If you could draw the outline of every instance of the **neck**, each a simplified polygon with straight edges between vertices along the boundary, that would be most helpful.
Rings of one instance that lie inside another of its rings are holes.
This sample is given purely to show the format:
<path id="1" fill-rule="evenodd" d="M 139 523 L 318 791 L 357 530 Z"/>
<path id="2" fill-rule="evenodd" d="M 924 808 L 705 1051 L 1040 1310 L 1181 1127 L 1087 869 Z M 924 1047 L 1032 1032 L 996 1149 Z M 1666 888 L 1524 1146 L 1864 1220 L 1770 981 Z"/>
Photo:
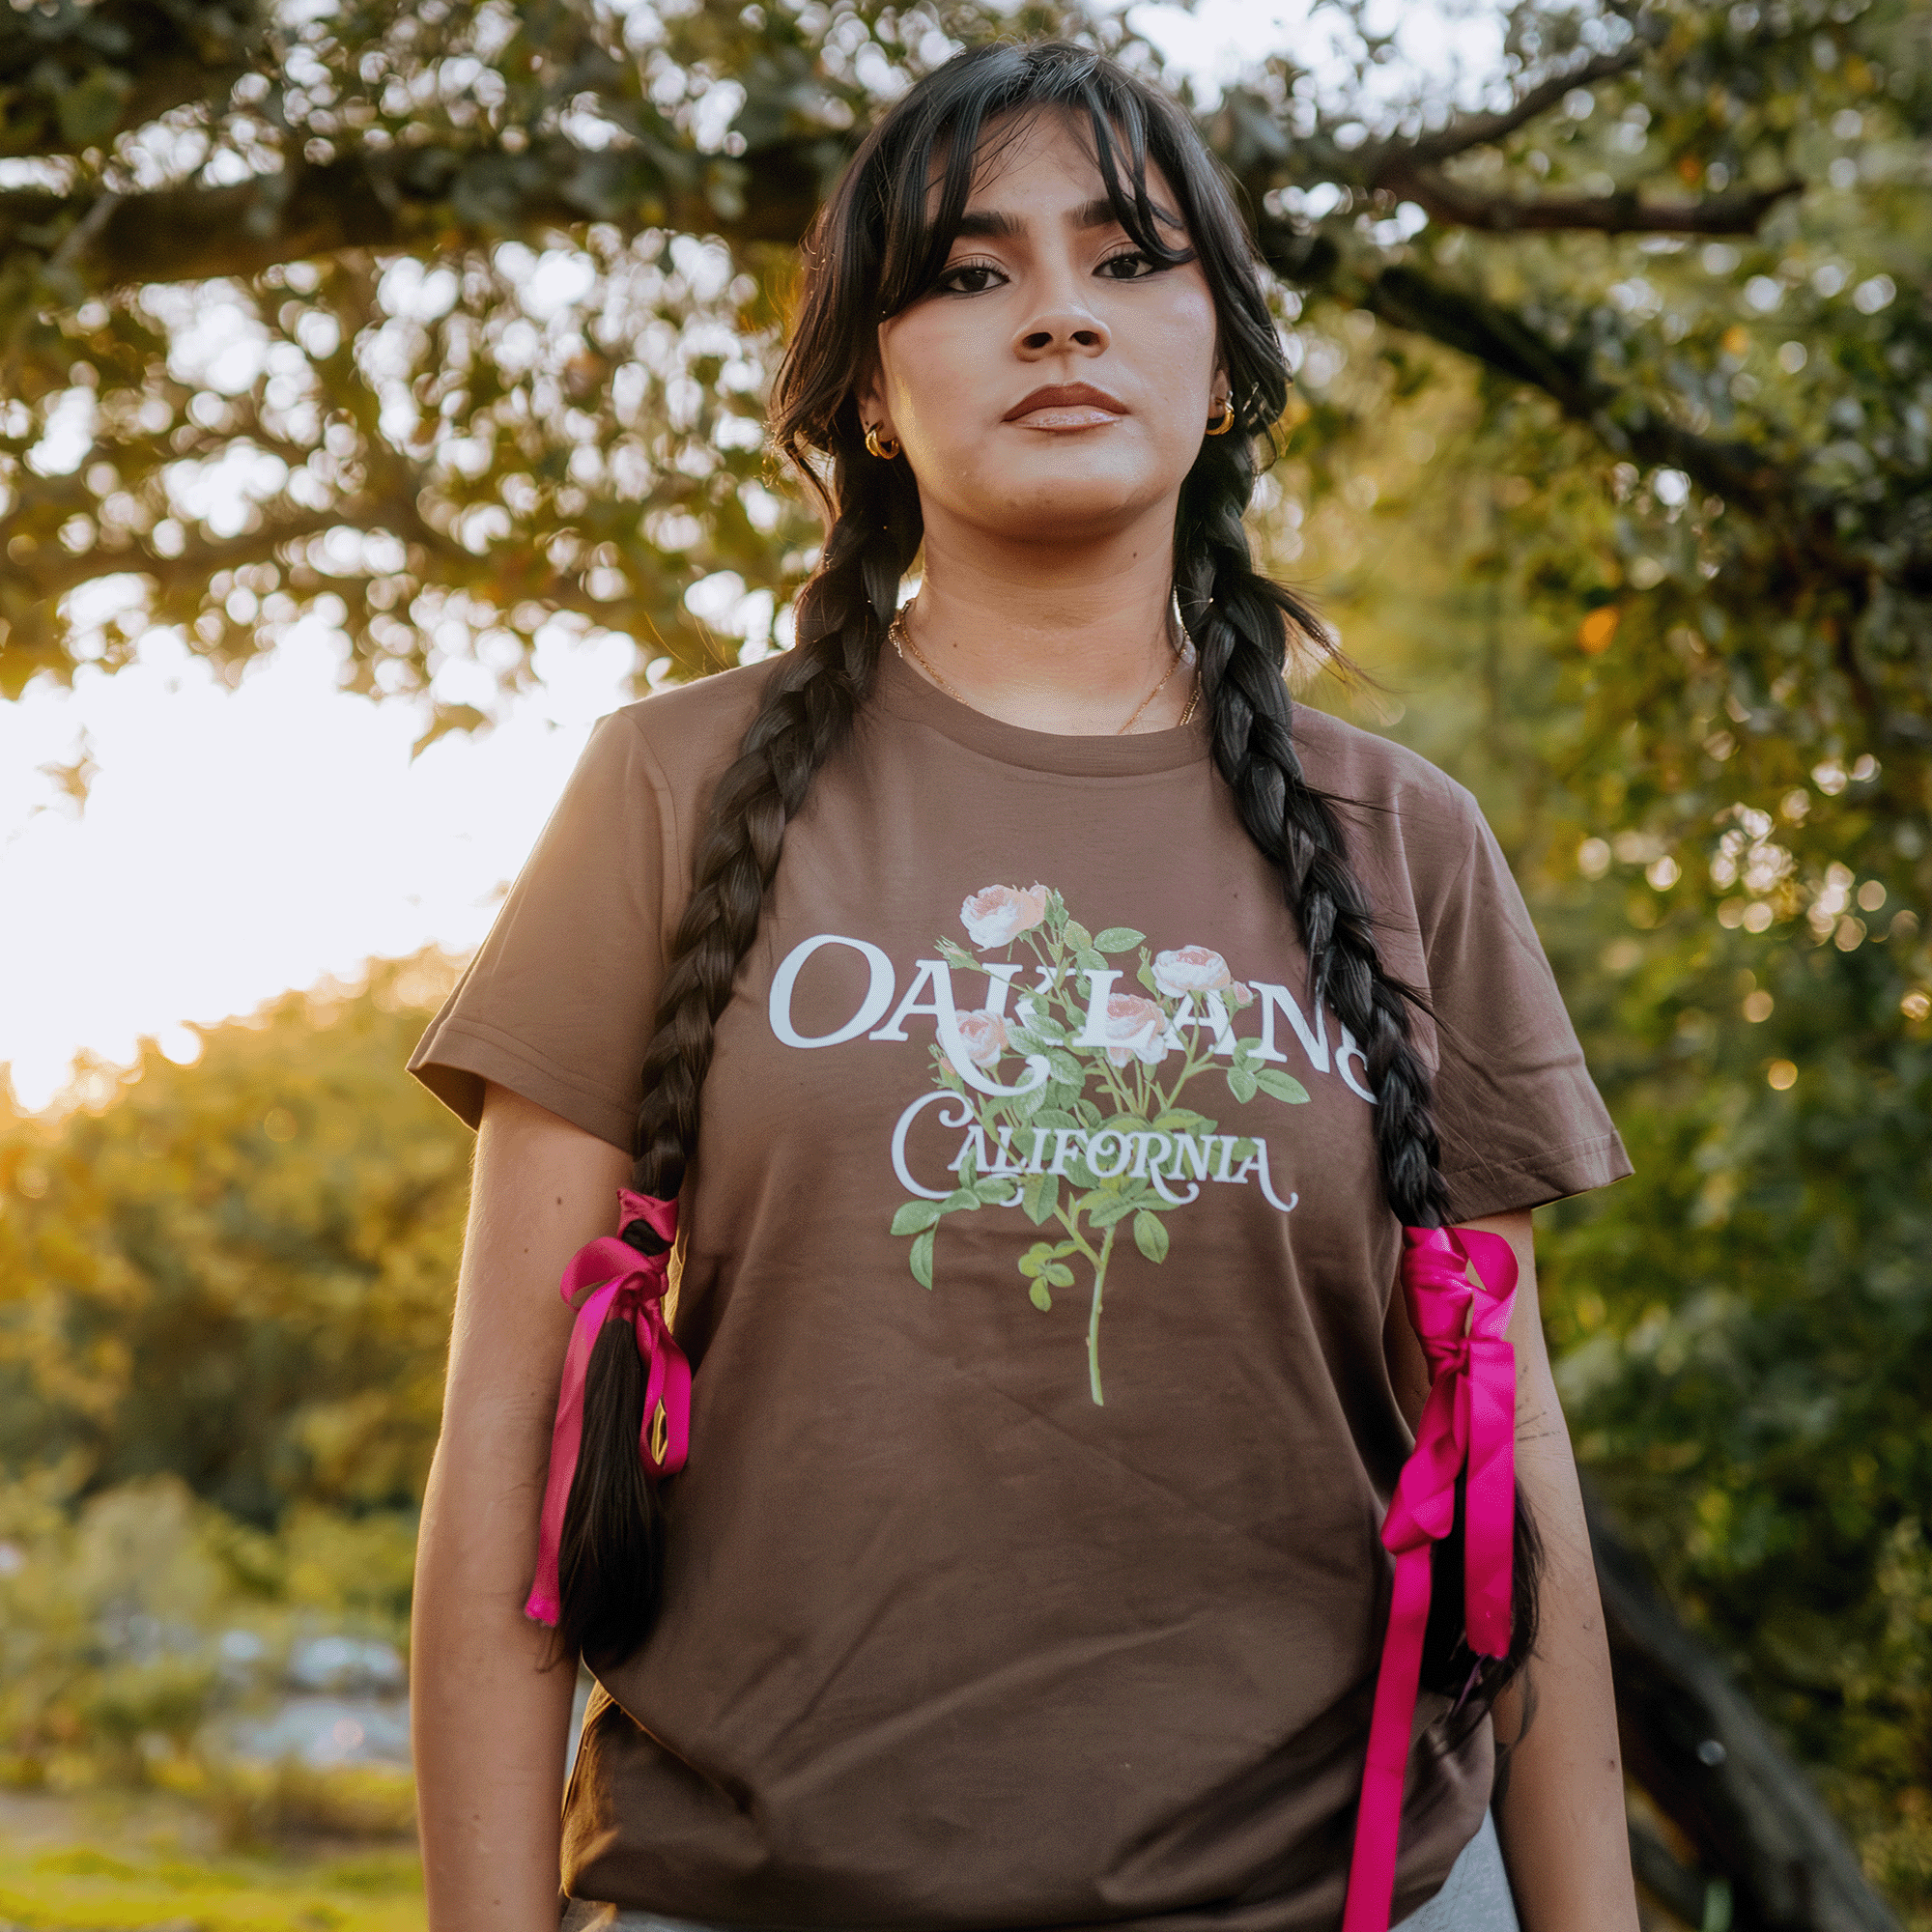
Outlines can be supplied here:
<path id="1" fill-rule="evenodd" d="M 907 633 L 943 686 L 987 715 L 1035 730 L 1070 735 L 1106 735 L 1119 731 L 1174 664 L 1175 638 L 1169 615 L 1172 574 L 1172 511 L 1151 519 L 1089 544 L 1015 543 L 929 524 L 924 534 L 924 575 Z M 1179 721 L 1193 690 L 1192 670 L 1179 668 L 1131 726 L 1135 732 L 1170 728 Z"/>

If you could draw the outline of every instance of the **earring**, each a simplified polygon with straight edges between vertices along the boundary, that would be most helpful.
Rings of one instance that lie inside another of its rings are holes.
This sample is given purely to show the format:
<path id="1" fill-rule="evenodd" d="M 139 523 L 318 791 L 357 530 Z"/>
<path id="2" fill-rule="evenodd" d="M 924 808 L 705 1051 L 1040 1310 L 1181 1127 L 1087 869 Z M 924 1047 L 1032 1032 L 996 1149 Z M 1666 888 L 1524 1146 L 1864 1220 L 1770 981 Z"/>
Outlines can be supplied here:
<path id="1" fill-rule="evenodd" d="M 889 436 L 882 438 L 879 423 L 873 423 L 867 428 L 865 436 L 865 445 L 871 455 L 881 460 L 890 461 L 899 453 L 901 445 L 897 439 Z"/>
<path id="2" fill-rule="evenodd" d="M 1219 416 L 1208 426 L 1207 434 L 1212 436 L 1227 434 L 1235 426 L 1236 412 L 1231 398 L 1224 399 Z"/>

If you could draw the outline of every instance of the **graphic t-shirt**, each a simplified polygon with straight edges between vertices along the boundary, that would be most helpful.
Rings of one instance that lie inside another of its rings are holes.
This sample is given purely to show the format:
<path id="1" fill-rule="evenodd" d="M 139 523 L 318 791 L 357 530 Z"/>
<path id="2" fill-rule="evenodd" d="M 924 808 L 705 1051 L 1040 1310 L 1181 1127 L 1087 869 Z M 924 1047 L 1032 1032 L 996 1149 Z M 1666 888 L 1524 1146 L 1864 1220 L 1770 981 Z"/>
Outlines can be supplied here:
<path id="1" fill-rule="evenodd" d="M 1400 1251 L 1372 1144 L 1373 1103 L 1359 1043 L 1308 997 L 1308 966 L 1275 872 L 1245 836 L 1199 725 L 1123 738 L 1041 735 L 955 703 L 888 654 L 849 744 L 823 768 L 788 835 L 758 936 L 720 1023 L 683 1212 L 674 1326 L 696 1371 L 689 1465 L 668 1483 L 664 1610 L 640 1651 L 602 1678 L 566 1803 L 564 1883 L 572 1894 L 722 1925 L 923 1928 L 1108 1926 L 1288 1932 L 1339 1920 L 1388 1585 L 1378 1524 L 1410 1440 L 1384 1368 L 1381 1328 Z M 769 665 L 652 696 L 603 721 L 493 930 L 411 1065 L 470 1122 L 491 1078 L 627 1150 L 662 969 L 714 783 L 758 705 Z M 1470 796 L 1408 752 L 1303 709 L 1294 729 L 1310 781 L 1337 798 L 1389 971 L 1423 993 L 1447 1180 L 1462 1217 L 1530 1207 L 1628 1173 L 1520 897 Z M 1433 1896 L 1489 1803 L 1492 1746 L 1424 1695 L 1405 1810 L 1397 1916 Z"/>

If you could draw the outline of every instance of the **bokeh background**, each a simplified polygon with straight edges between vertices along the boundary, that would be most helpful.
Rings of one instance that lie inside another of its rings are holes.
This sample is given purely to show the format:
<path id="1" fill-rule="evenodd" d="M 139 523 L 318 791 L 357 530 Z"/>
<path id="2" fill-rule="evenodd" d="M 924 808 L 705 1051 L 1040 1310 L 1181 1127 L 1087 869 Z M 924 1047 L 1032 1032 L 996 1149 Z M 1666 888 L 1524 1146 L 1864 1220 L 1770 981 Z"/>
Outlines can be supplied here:
<path id="1" fill-rule="evenodd" d="M 1638 1176 L 1538 1217 L 1549 1334 L 1599 1533 L 1647 1921 L 1703 1931 L 1932 1927 L 1931 953 L 1932 766 L 1932 10 L 1921 0 L 1023 7 L 702 0 L 19 0 L 0 14 L 0 1920 L 36 1927 L 420 1926 L 403 1733 L 413 1511 L 434 1440 L 469 1138 L 400 1072 L 600 713 L 656 687 L 780 649 L 817 532 L 765 457 L 761 412 L 802 229 L 871 115 L 953 48 L 997 33 L 1062 33 L 1106 46 L 1184 91 L 1253 213 L 1298 380 L 1254 520 L 1271 567 L 1315 591 L 1367 681 L 1314 680 L 1301 697 L 1414 745 L 1478 792 L 1520 877 Z"/>

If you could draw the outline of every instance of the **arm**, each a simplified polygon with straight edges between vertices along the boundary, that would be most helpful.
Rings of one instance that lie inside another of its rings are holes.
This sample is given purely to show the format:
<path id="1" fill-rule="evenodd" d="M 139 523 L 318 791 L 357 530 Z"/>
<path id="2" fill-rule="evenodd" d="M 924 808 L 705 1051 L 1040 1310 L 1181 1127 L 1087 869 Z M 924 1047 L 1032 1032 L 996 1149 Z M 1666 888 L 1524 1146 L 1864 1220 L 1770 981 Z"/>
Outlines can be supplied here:
<path id="1" fill-rule="evenodd" d="M 1498 1762 L 1493 1807 L 1522 1932 L 1637 1932 L 1608 1651 L 1573 1455 L 1549 1366 L 1537 1293 L 1531 1216 L 1525 1211 L 1480 1218 L 1466 1224 L 1504 1236 L 1517 1254 L 1520 1275 L 1509 1333 L 1516 1350 L 1518 1381 L 1517 1468 L 1546 1551 L 1539 1635 L 1534 1656 L 1493 1705 Z M 1398 1290 L 1392 1299 L 1386 1345 L 1398 1398 L 1413 1421 L 1429 1385 L 1426 1364 Z"/>
<path id="2" fill-rule="evenodd" d="M 629 1179 L 629 1160 L 614 1148 L 493 1082 L 486 1092 L 459 1283 L 441 1429 L 426 1492 L 417 1554 L 412 1634 L 412 1729 L 431 1932 L 554 1932 L 558 1914 L 560 1797 L 576 1673 L 569 1659 L 548 1669 L 550 1634 L 523 1617 L 570 1316 L 556 1292 L 563 1266 L 583 1241 L 615 1230 L 617 1189 Z"/>

